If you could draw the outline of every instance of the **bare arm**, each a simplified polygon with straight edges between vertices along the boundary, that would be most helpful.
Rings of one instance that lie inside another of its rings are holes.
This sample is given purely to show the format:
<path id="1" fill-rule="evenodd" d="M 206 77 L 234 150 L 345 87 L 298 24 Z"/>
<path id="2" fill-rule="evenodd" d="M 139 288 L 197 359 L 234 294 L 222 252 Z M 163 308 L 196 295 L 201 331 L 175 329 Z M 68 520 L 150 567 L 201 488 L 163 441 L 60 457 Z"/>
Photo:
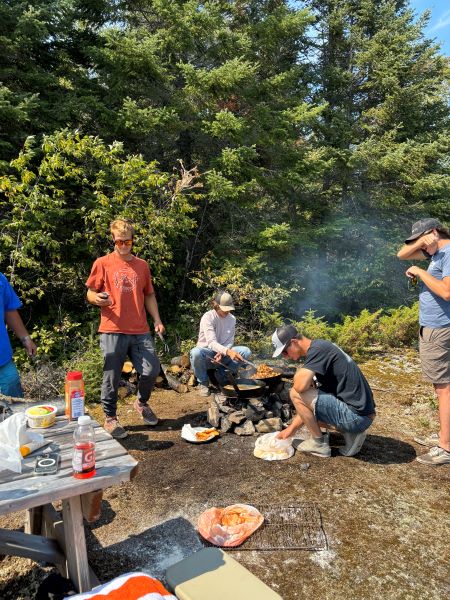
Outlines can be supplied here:
<path id="1" fill-rule="evenodd" d="M 165 332 L 165 328 L 160 318 L 158 306 L 156 298 L 155 293 L 151 293 L 153 294 L 145 295 L 144 300 L 145 308 L 152 318 L 154 322 L 155 331 L 162 334 Z"/>
<path id="2" fill-rule="evenodd" d="M 427 271 L 416 266 L 411 266 L 406 272 L 407 277 L 418 276 L 428 288 L 434 293 L 446 301 L 450 301 L 450 277 L 445 277 L 441 280 L 435 278 Z"/>
<path id="3" fill-rule="evenodd" d="M 87 292 L 87 299 L 90 304 L 100 307 L 112 305 L 112 302 L 108 296 L 108 298 L 104 298 L 100 295 L 105 292 L 98 292 L 90 287 Z"/>
<path id="4" fill-rule="evenodd" d="M 20 315 L 16 309 L 11 311 L 5 311 L 5 321 L 7 325 L 15 334 L 21 341 L 26 351 L 29 356 L 33 356 L 36 354 L 37 348 L 35 344 L 31 339 L 25 326 Z"/>
<path id="5" fill-rule="evenodd" d="M 293 388 L 300 394 L 304 392 L 314 386 L 313 382 L 314 372 L 310 370 L 305 368 L 300 368 L 296 373 L 294 377 Z"/>
<path id="6" fill-rule="evenodd" d="M 412 243 L 408 244 L 404 244 L 400 250 L 398 251 L 397 256 L 400 260 L 425 260 L 426 256 L 423 251 L 437 241 L 433 233 L 429 233 L 420 237 Z"/>

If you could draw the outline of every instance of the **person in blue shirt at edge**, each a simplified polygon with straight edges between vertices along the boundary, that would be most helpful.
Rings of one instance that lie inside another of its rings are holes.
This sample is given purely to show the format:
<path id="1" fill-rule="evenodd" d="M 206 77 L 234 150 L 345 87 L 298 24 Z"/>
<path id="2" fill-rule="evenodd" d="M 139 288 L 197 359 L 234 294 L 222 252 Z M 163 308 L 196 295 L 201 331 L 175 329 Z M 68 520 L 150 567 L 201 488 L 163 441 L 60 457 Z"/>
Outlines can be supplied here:
<path id="1" fill-rule="evenodd" d="M 22 307 L 22 303 L 4 275 L 0 272 L 0 315 L 1 319 L 0 328 L 0 393 L 7 396 L 18 397 L 23 397 L 23 392 L 18 371 L 13 361 L 13 352 L 6 326 L 13 331 L 22 343 L 27 353 L 30 357 L 36 354 L 37 347 L 31 339 L 17 310 Z"/>
<path id="2" fill-rule="evenodd" d="M 415 438 L 418 442 L 431 447 L 428 453 L 418 456 L 417 459 L 421 464 L 432 465 L 450 464 L 450 231 L 434 218 L 424 218 L 413 224 L 411 234 L 397 254 L 400 260 L 428 260 L 429 264 L 427 270 L 414 265 L 406 269 L 406 277 L 419 279 L 419 350 L 423 374 L 433 385 L 438 399 L 440 428 L 439 436 L 434 434 L 422 440 Z"/>
<path id="3" fill-rule="evenodd" d="M 338 449 L 341 455 L 354 456 L 360 451 L 364 443 L 368 429 L 372 424 L 375 417 L 375 404 L 370 386 L 356 363 L 338 346 L 326 340 L 320 339 L 311 340 L 297 331 L 293 325 L 288 324 L 277 328 L 272 337 L 272 343 L 275 349 L 273 357 L 281 356 L 297 362 L 301 357 L 305 358 L 304 364 L 295 374 L 290 396 L 297 412 L 289 426 L 276 436 L 281 440 L 292 436 L 299 427 L 305 425 L 312 436 L 296 446 L 298 450 L 320 457 L 331 457 L 328 432 L 322 434 L 321 427 L 341 432 L 345 440 L 345 446 Z"/>

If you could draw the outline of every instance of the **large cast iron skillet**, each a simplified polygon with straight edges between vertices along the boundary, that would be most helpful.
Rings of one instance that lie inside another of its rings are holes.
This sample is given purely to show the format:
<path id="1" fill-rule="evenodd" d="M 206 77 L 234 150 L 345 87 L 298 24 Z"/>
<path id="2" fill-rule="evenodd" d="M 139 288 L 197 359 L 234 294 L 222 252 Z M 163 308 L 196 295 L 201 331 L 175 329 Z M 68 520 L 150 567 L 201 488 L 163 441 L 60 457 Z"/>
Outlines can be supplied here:
<path id="1" fill-rule="evenodd" d="M 231 380 L 225 386 L 221 386 L 221 390 L 224 395 L 228 397 L 232 397 L 241 399 L 258 398 L 262 396 L 266 390 L 266 386 L 264 382 L 257 380 L 239 378 L 234 380 L 236 385 L 234 386 Z"/>

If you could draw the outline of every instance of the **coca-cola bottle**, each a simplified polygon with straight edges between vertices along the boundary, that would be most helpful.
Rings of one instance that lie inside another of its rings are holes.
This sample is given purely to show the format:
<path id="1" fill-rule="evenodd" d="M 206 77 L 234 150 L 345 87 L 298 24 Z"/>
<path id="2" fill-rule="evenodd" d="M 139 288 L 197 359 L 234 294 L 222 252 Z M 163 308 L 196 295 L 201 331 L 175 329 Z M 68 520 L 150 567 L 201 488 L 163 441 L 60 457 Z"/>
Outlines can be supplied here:
<path id="1" fill-rule="evenodd" d="M 80 416 L 77 421 L 78 425 L 74 432 L 74 448 L 72 464 L 73 468 L 73 476 L 77 478 L 88 478 L 95 475 L 95 434 L 90 416 Z"/>

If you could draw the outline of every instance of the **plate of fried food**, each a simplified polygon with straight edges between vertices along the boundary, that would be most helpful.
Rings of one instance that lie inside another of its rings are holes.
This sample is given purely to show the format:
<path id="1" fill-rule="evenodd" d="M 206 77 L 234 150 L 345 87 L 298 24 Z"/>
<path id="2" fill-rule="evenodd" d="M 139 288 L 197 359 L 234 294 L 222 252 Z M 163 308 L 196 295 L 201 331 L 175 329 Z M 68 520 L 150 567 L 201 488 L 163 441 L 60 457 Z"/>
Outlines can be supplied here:
<path id="1" fill-rule="evenodd" d="M 185 424 L 182 428 L 181 433 L 181 437 L 185 440 L 192 443 L 204 443 L 209 441 L 219 436 L 220 432 L 215 428 L 197 427 L 193 427 L 189 424 Z"/>
<path id="2" fill-rule="evenodd" d="M 250 505 L 240 504 L 234 504 L 224 508 L 218 507 L 212 507 L 201 514 L 198 521 L 198 530 L 201 536 L 214 545 L 224 547 L 235 547 L 241 544 L 257 529 L 261 526 L 264 520 L 263 515 L 254 507 Z"/>

